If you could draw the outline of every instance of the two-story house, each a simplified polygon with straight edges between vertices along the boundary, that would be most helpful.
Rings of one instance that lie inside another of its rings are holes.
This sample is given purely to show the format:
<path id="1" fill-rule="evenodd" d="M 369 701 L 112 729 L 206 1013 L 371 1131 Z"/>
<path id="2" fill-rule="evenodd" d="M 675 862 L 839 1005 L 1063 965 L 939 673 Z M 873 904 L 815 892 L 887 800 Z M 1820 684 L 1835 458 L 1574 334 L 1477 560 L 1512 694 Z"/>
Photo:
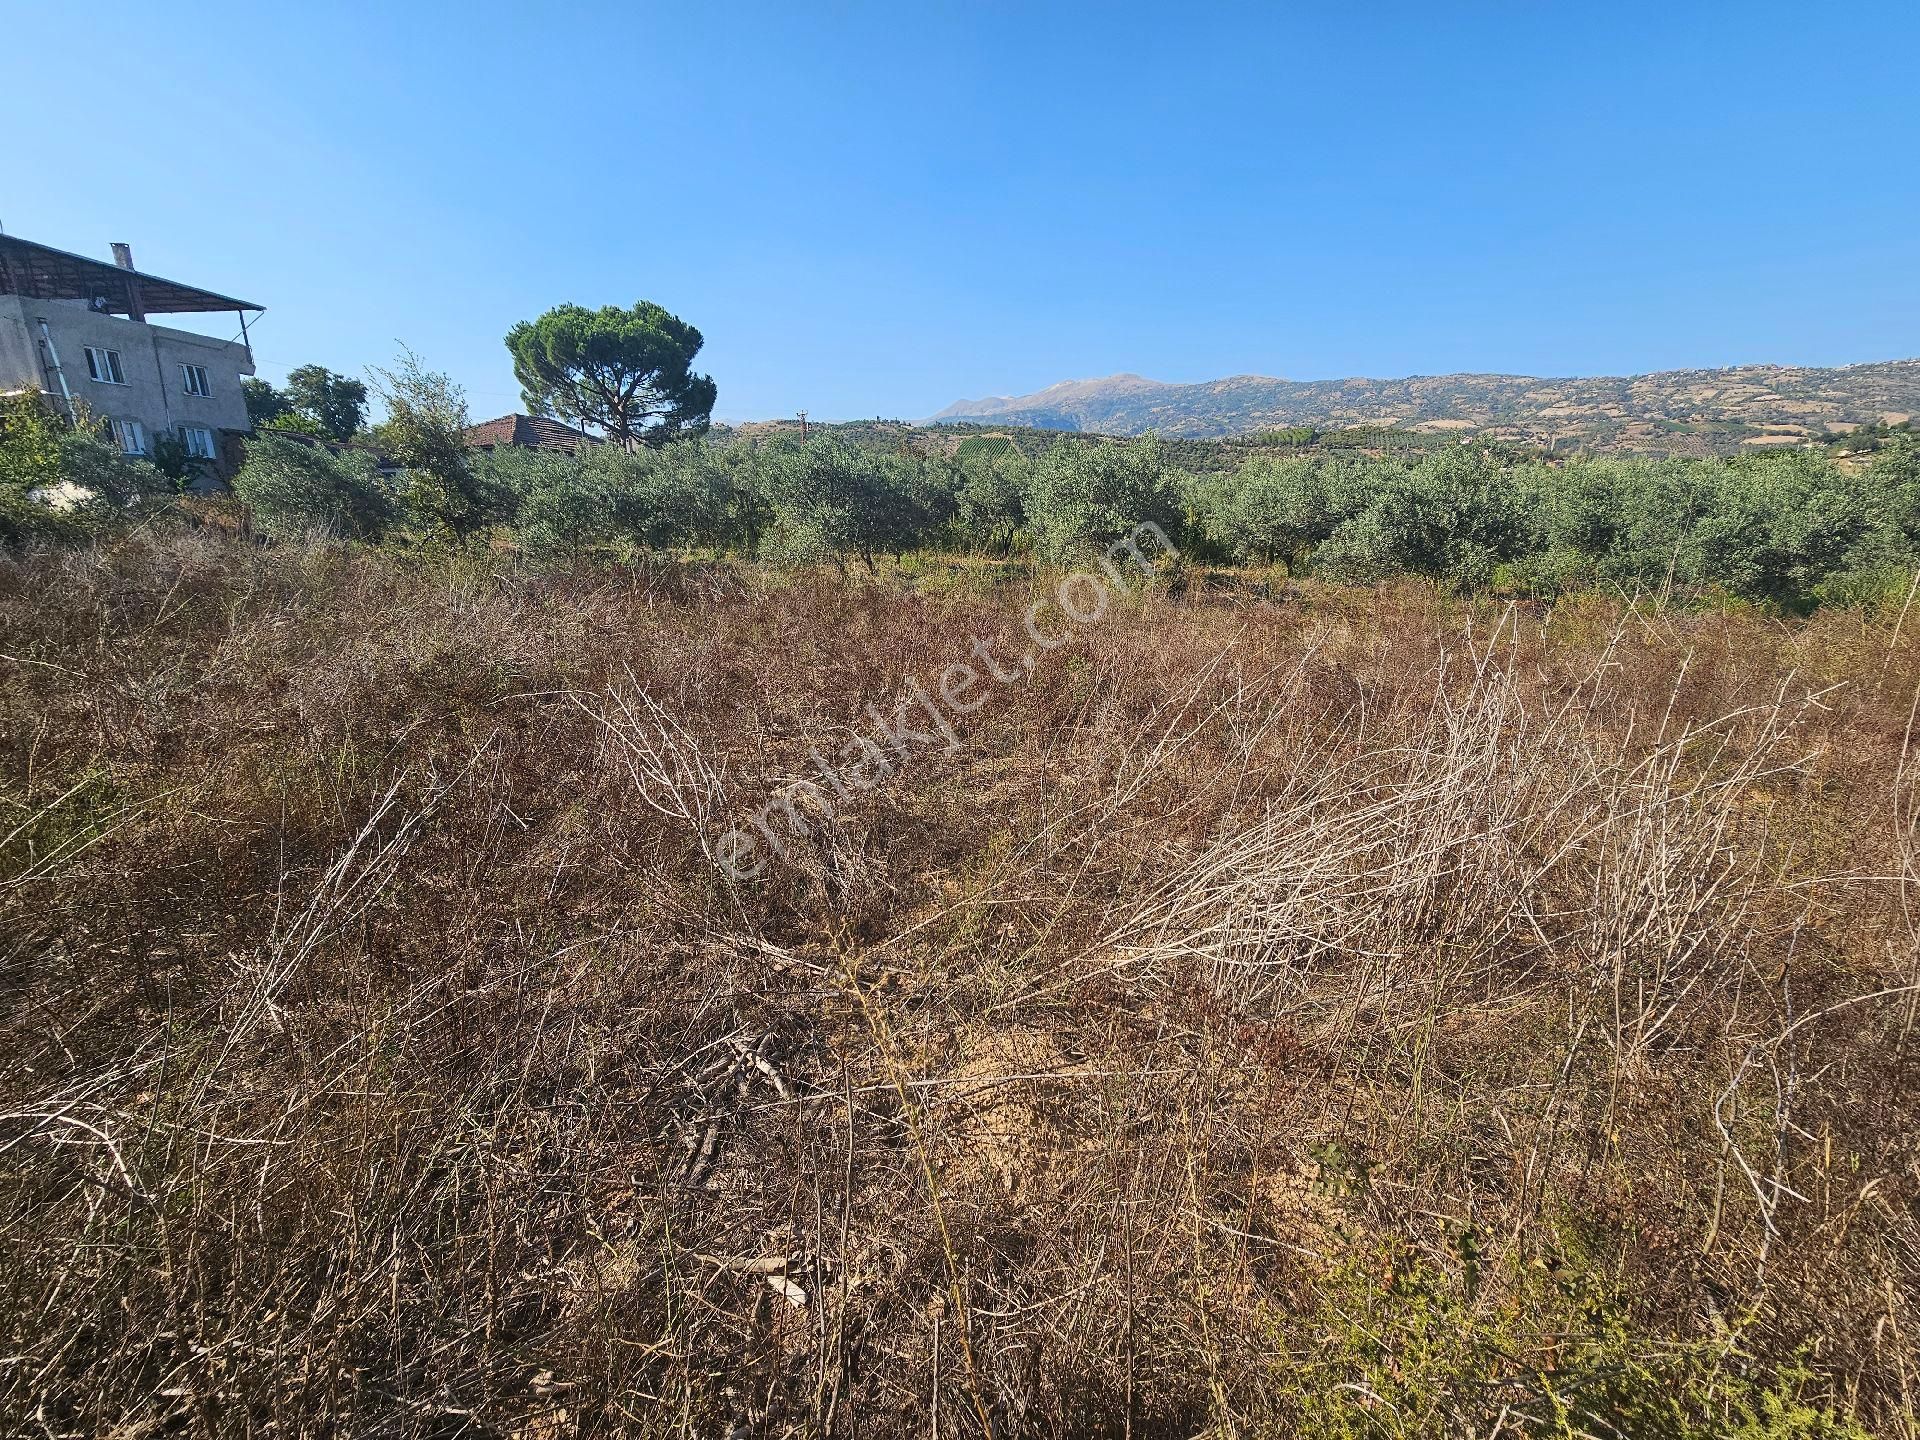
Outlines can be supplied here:
<path id="1" fill-rule="evenodd" d="M 174 436 L 214 475 L 223 478 L 237 460 L 237 439 L 250 429 L 241 380 L 255 371 L 246 325 L 264 307 L 135 270 L 128 245 L 115 243 L 111 264 L 0 233 L 0 392 L 39 390 L 70 417 L 88 416 L 109 426 L 114 440 L 129 454 L 150 455 L 161 436 Z M 150 315 L 234 312 L 238 337 L 228 340 L 152 323 Z"/>

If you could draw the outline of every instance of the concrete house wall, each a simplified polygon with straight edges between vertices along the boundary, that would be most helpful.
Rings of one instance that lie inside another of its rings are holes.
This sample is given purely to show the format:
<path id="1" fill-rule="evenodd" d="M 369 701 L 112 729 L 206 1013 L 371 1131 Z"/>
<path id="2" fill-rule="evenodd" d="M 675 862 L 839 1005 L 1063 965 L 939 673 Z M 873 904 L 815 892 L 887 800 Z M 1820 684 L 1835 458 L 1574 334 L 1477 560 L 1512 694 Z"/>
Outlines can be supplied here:
<path id="1" fill-rule="evenodd" d="M 58 398 L 58 386 L 42 361 L 39 320 L 47 321 L 70 392 L 100 419 L 133 419 L 145 428 L 149 450 L 156 439 L 189 424 L 213 430 L 218 444 L 220 430 L 246 431 L 250 429 L 240 380 L 256 372 L 246 345 L 91 310 L 84 301 L 0 295 L 0 391 L 38 388 Z M 84 346 L 118 350 L 125 382 L 124 386 L 90 379 Z M 181 364 L 201 365 L 207 372 L 210 395 L 202 397 L 186 393 Z"/>

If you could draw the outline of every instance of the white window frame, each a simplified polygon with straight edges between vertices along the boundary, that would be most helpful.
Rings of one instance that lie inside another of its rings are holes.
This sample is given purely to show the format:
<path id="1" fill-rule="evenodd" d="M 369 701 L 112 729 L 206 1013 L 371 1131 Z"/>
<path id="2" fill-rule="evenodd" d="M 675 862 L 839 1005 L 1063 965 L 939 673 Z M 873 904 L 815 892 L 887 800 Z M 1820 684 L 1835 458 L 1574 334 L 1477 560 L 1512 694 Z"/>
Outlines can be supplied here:
<path id="1" fill-rule="evenodd" d="M 146 434 L 142 423 L 134 419 L 112 418 L 109 423 L 113 437 L 124 455 L 143 456 L 148 453 Z"/>
<path id="2" fill-rule="evenodd" d="M 180 427 L 180 436 L 189 456 L 198 459 L 217 460 L 217 440 L 211 427 L 184 425 Z"/>
<path id="3" fill-rule="evenodd" d="M 99 383 L 122 385 L 126 384 L 122 362 L 121 352 L 106 347 L 84 346 L 84 350 L 90 378 Z"/>
<path id="4" fill-rule="evenodd" d="M 204 366 L 182 362 L 180 366 L 183 376 L 183 389 L 186 394 L 203 398 L 210 398 L 210 385 L 207 371 Z"/>

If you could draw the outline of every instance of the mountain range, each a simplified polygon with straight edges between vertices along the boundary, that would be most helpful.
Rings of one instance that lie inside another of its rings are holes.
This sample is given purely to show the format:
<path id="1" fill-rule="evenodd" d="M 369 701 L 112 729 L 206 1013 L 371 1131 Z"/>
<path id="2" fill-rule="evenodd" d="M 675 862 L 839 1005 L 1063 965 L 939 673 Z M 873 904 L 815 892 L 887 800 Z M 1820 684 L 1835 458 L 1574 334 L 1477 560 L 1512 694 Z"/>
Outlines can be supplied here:
<path id="1" fill-rule="evenodd" d="M 1301 381 L 1249 375 L 1182 385 L 1127 374 L 1057 384 L 1031 394 L 957 402 L 928 423 L 965 422 L 1135 436 L 1151 431 L 1178 438 L 1218 438 L 1292 427 L 1390 426 L 1421 431 L 1457 431 L 1534 446 L 1613 453 L 1707 454 L 1797 444 L 1872 422 L 1898 424 L 1920 413 L 1920 358 L 1825 368 L 1759 365 L 1661 372 L 1630 377 L 1558 378 L 1481 374 Z"/>

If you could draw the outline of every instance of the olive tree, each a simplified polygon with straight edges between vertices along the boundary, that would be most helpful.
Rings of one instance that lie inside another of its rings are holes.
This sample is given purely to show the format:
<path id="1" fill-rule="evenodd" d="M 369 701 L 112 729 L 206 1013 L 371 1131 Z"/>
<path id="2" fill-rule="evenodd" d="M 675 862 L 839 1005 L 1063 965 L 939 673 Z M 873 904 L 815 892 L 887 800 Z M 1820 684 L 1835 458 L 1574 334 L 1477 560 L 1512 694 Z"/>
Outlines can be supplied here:
<path id="1" fill-rule="evenodd" d="M 393 499 L 368 451 L 348 450 L 335 453 L 317 442 L 265 433 L 249 442 L 246 462 L 232 480 L 233 492 L 248 508 L 257 527 L 275 538 L 292 539 L 319 532 L 341 538 L 378 539 L 393 514 Z"/>
<path id="2" fill-rule="evenodd" d="M 1170 531 L 1178 523 L 1181 480 L 1167 463 L 1163 447 L 1155 436 L 1140 441 L 1100 443 L 1058 442 L 1033 467 L 1027 495 L 1027 515 L 1036 550 L 1047 559 L 1064 562 L 1128 536 L 1145 523 Z"/>
<path id="3" fill-rule="evenodd" d="M 379 448 L 407 469 L 403 498 L 415 526 L 427 530 L 443 529 L 458 537 L 468 537 L 505 516 L 510 507 L 510 497 L 473 466 L 474 454 L 464 437 L 469 423 L 464 391 L 444 374 L 427 370 L 414 352 L 404 350 L 392 369 L 371 371 L 389 416 L 373 433 Z"/>
<path id="4" fill-rule="evenodd" d="M 764 546 L 770 555 L 791 562 L 828 558 L 840 565 L 851 554 L 872 570 L 874 553 L 911 543 L 913 525 L 920 510 L 916 468 L 910 459 L 849 445 L 832 437 L 818 436 L 803 444 L 788 442 L 768 447 L 759 457 L 758 481 L 772 518 Z"/>

